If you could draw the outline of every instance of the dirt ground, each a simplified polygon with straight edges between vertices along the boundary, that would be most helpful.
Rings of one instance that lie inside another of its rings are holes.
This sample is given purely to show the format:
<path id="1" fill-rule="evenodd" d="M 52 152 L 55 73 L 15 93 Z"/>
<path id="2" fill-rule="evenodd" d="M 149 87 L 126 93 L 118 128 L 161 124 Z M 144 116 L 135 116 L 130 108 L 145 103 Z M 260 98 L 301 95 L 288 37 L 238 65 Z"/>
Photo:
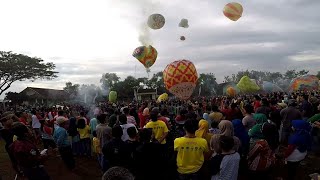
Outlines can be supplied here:
<path id="1" fill-rule="evenodd" d="M 51 156 L 45 164 L 45 168 L 53 180 L 69 180 L 73 179 L 78 180 L 101 180 L 102 174 L 98 166 L 96 159 L 92 158 L 91 159 L 87 158 L 76 158 L 76 169 L 72 172 L 68 171 L 65 167 L 60 158 L 55 156 Z M 297 179 L 302 180 L 307 179 L 311 179 L 307 176 L 312 173 L 320 173 L 320 155 L 310 154 L 303 163 L 303 168 L 300 169 L 299 176 Z M 15 176 L 15 172 L 13 170 L 8 156 L 4 148 L 4 142 L 0 140 L 0 177 L 2 177 L 2 180 L 13 180 Z"/>
<path id="2" fill-rule="evenodd" d="M 99 169 L 97 161 L 93 158 L 92 159 L 86 158 L 76 158 L 76 168 L 73 173 L 67 170 L 59 157 L 50 157 L 46 163 L 45 164 L 45 168 L 49 174 L 52 179 L 53 180 L 72 180 L 70 179 L 77 180 L 101 180 L 102 173 Z M 0 175 L 2 178 L 2 180 L 13 180 L 15 176 L 15 172 L 13 170 L 11 165 L 10 160 L 4 148 L 4 142 L 0 140 Z"/>

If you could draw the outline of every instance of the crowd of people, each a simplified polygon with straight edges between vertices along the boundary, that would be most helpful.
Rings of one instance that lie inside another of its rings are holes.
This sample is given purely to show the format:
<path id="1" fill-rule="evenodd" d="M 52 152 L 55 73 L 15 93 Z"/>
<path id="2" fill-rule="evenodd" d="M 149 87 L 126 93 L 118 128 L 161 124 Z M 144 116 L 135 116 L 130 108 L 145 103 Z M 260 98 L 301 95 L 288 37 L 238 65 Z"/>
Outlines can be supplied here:
<path id="1" fill-rule="evenodd" d="M 5 148 L 10 158 L 14 169 L 19 176 L 23 176 L 31 180 L 45 180 L 50 179 L 44 165 L 48 155 L 58 155 L 69 170 L 73 171 L 77 165 L 74 158 L 81 156 L 96 158 L 103 175 L 102 179 L 129 179 L 143 180 L 156 179 L 203 180 L 272 179 L 287 179 L 291 180 L 297 178 L 302 162 L 310 152 L 319 153 L 320 123 L 320 96 L 315 92 L 299 92 L 290 94 L 278 93 L 259 95 L 249 95 L 234 97 L 199 98 L 191 101 L 170 100 L 166 102 L 120 103 L 104 103 L 89 109 L 77 106 L 67 106 L 56 108 L 35 108 L 28 110 L 23 109 L 1 113 L 1 127 L 0 134 L 6 143 Z"/>

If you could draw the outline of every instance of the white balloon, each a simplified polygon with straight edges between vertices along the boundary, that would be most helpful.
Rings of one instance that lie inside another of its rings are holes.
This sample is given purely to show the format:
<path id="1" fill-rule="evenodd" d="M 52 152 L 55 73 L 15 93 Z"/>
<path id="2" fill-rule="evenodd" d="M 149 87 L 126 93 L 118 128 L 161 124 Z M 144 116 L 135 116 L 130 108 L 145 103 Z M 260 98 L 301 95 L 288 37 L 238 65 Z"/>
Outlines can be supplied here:
<path id="1" fill-rule="evenodd" d="M 188 20 L 186 19 L 182 19 L 179 24 L 179 27 L 188 28 L 189 27 L 188 22 Z"/>
<path id="2" fill-rule="evenodd" d="M 160 14 L 153 14 L 149 16 L 148 21 L 147 23 L 150 28 L 153 29 L 160 29 L 164 26 L 165 22 L 165 20 L 164 16 L 163 16 Z"/>

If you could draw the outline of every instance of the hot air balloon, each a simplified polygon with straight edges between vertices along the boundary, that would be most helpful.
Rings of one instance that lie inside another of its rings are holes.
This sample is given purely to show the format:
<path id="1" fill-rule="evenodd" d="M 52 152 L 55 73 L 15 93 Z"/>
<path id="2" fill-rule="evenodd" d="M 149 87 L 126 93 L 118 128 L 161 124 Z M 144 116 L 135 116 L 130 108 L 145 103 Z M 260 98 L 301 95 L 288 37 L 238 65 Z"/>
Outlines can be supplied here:
<path id="1" fill-rule="evenodd" d="M 264 91 L 269 93 L 274 92 L 283 92 L 283 91 L 280 87 L 275 84 L 271 83 L 272 82 L 263 81 L 262 87 Z"/>
<path id="2" fill-rule="evenodd" d="M 115 91 L 110 91 L 109 96 L 109 102 L 115 103 L 117 100 L 117 92 Z"/>
<path id="3" fill-rule="evenodd" d="M 238 84 L 237 83 L 237 87 L 242 91 L 240 92 L 249 93 L 255 92 L 261 89 L 260 88 L 260 87 L 247 76 L 243 76 L 240 80 Z"/>
<path id="4" fill-rule="evenodd" d="M 157 100 L 159 102 L 167 101 L 168 99 L 168 94 L 166 93 L 164 93 L 160 95 Z"/>
<path id="5" fill-rule="evenodd" d="M 156 30 L 156 29 L 160 29 L 164 26 L 165 22 L 165 19 L 163 15 L 159 14 L 153 14 L 149 16 L 148 21 L 147 23 L 150 28 Z"/>
<path id="6" fill-rule="evenodd" d="M 243 8 L 241 4 L 234 2 L 230 3 L 227 3 L 229 4 L 225 5 L 223 12 L 226 17 L 233 21 L 237 21 L 242 15 L 243 11 Z"/>
<path id="7" fill-rule="evenodd" d="M 188 28 L 189 27 L 188 22 L 188 20 L 186 19 L 182 19 L 179 24 L 179 27 Z"/>
<path id="8" fill-rule="evenodd" d="M 187 100 L 192 94 L 196 86 L 197 81 L 198 79 L 198 75 L 196 69 L 194 65 L 191 61 L 185 60 L 180 60 L 170 63 L 172 64 L 167 65 L 163 72 L 164 82 L 166 89 L 177 97 L 183 100 Z"/>
<path id="9" fill-rule="evenodd" d="M 148 73 L 150 70 L 149 68 L 154 64 L 157 58 L 157 54 L 158 54 L 156 49 L 150 45 L 148 46 L 141 46 L 135 49 L 133 53 L 133 56 L 143 64 L 147 70 Z"/>
<path id="10" fill-rule="evenodd" d="M 185 36 L 181 36 L 180 39 L 182 41 L 184 41 L 186 39 Z"/>
<path id="11" fill-rule="evenodd" d="M 236 91 L 233 87 L 228 87 L 226 91 L 227 95 L 230 96 L 235 96 L 237 92 Z"/>
<path id="12" fill-rule="evenodd" d="M 305 91 L 318 90 L 319 88 L 319 80 L 316 76 L 312 75 L 307 75 L 293 79 L 290 85 L 289 90 L 292 91 L 296 91 L 300 90 L 301 91 Z"/>
<path id="13" fill-rule="evenodd" d="M 234 82 L 231 82 L 227 83 L 227 84 L 223 86 L 223 94 L 229 96 L 233 96 L 237 95 L 240 91 L 237 86 Z"/>

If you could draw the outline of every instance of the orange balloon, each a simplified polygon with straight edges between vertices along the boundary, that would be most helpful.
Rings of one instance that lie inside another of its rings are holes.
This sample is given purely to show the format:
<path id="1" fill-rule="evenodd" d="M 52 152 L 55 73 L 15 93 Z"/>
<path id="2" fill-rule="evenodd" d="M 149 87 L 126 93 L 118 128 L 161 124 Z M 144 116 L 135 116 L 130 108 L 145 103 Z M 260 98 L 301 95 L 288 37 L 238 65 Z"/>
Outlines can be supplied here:
<path id="1" fill-rule="evenodd" d="M 228 87 L 226 91 L 226 94 L 229 96 L 235 96 L 237 92 L 236 91 L 233 87 Z"/>
<path id="2" fill-rule="evenodd" d="M 180 60 L 170 63 L 172 64 L 167 65 L 163 72 L 164 82 L 166 89 L 177 97 L 183 100 L 187 100 L 192 94 L 196 86 L 197 81 L 198 79 L 198 75 L 196 69 L 194 65 L 191 61 L 185 60 Z"/>

